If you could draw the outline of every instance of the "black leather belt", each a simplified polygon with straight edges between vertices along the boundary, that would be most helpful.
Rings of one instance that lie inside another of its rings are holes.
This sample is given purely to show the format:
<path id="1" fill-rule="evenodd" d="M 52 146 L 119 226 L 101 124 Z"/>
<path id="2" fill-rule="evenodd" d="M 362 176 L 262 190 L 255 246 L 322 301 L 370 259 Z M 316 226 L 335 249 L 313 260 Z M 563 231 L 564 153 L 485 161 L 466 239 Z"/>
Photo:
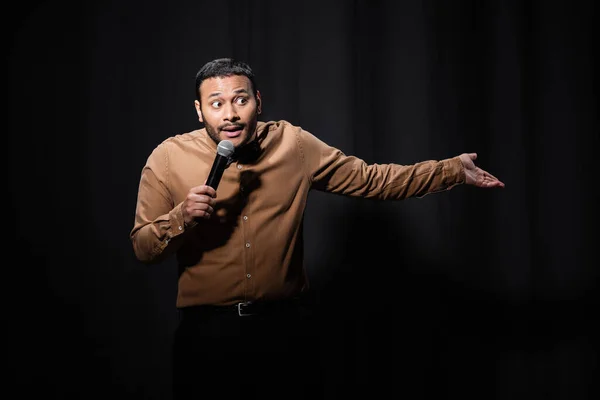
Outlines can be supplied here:
<path id="1" fill-rule="evenodd" d="M 290 312 L 296 309 L 299 304 L 297 299 L 285 299 L 287 300 L 271 301 L 251 301 L 241 302 L 231 305 L 218 306 L 216 305 L 203 305 L 183 307 L 179 309 L 183 314 L 184 318 L 187 315 L 191 316 L 195 314 L 198 315 L 204 315 L 221 313 L 236 314 L 241 317 L 246 317 L 251 316 Z"/>

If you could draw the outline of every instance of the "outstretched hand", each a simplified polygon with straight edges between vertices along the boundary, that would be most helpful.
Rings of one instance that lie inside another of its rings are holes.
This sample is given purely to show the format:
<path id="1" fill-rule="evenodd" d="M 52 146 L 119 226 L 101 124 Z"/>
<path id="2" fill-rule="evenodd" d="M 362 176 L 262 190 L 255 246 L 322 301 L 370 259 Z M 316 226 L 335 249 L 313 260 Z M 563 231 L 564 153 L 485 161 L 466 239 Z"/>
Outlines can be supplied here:
<path id="1" fill-rule="evenodd" d="M 477 159 L 477 153 L 464 153 L 459 156 L 463 164 L 466 177 L 465 183 L 479 187 L 487 188 L 498 187 L 502 188 L 506 185 L 491 174 L 475 165 L 473 161 Z"/>

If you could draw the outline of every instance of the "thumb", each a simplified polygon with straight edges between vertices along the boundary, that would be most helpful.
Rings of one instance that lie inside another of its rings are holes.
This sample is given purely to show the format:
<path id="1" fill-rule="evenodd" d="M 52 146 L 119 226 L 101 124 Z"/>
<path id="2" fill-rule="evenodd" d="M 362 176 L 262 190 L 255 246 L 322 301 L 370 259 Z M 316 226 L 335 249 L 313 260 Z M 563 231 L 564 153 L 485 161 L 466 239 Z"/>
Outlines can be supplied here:
<path id="1" fill-rule="evenodd" d="M 477 158 L 477 153 L 470 153 L 468 154 L 471 159 L 472 160 L 476 160 Z"/>

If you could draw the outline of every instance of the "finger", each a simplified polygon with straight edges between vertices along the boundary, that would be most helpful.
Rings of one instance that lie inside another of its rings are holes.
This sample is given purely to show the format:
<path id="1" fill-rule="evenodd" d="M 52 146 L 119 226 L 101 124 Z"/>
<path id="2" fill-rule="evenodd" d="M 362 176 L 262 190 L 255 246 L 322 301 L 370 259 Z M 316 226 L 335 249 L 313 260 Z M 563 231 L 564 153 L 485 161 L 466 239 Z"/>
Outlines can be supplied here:
<path id="1" fill-rule="evenodd" d="M 493 175 L 486 171 L 483 171 L 484 175 L 484 177 L 488 177 L 495 180 L 498 180 L 498 178 L 497 178 Z"/>
<path id="2" fill-rule="evenodd" d="M 506 186 L 500 181 L 490 181 L 492 182 L 487 182 L 486 185 L 488 187 L 502 187 Z"/>
<path id="3" fill-rule="evenodd" d="M 209 186 L 205 185 L 200 185 L 190 189 L 190 192 L 197 194 L 205 194 L 211 197 L 216 197 L 216 193 L 215 189 Z"/>
<path id="4" fill-rule="evenodd" d="M 197 207 L 192 210 L 190 214 L 194 216 L 194 217 L 209 218 L 213 214 L 214 210 L 214 208 L 209 205 L 205 203 L 197 203 Z"/>
<path id="5" fill-rule="evenodd" d="M 206 194 L 212 198 L 215 198 L 217 194 L 216 195 L 216 191 L 213 187 L 205 185 L 204 185 L 205 194 Z"/>
<path id="6" fill-rule="evenodd" d="M 189 197 L 194 203 L 201 204 L 207 204 L 211 206 L 213 206 L 216 204 L 216 200 L 212 197 L 207 194 L 193 194 Z"/>
<path id="7" fill-rule="evenodd" d="M 214 210 L 211 206 L 207 206 L 207 207 L 204 211 L 204 215 L 202 215 L 206 218 L 210 218 L 214 211 Z"/>
<path id="8" fill-rule="evenodd" d="M 496 177 L 494 175 L 488 174 L 493 181 L 499 183 L 498 187 L 499 186 L 504 187 L 504 183 L 501 181 Z"/>
<path id="9" fill-rule="evenodd" d="M 476 160 L 477 158 L 477 153 L 469 153 L 468 155 L 471 159 L 472 160 Z"/>
<path id="10" fill-rule="evenodd" d="M 202 198 L 201 201 L 198 201 L 194 202 L 194 208 L 198 210 L 205 210 L 209 209 L 212 210 L 216 203 L 216 202 L 213 198 L 206 196 L 199 196 Z"/>
<path id="11" fill-rule="evenodd" d="M 486 175 L 488 176 L 484 176 L 484 179 L 483 184 L 487 187 L 504 187 L 504 183 L 489 174 Z"/>
<path id="12" fill-rule="evenodd" d="M 201 194 L 195 193 L 191 190 L 186 197 L 188 201 L 194 204 L 200 204 L 205 203 L 213 205 L 216 202 L 213 198 L 206 194 Z"/>
<path id="13" fill-rule="evenodd" d="M 189 193 L 199 194 L 204 192 L 205 189 L 204 188 L 205 185 L 200 185 L 198 186 L 197 186 L 190 188 Z"/>

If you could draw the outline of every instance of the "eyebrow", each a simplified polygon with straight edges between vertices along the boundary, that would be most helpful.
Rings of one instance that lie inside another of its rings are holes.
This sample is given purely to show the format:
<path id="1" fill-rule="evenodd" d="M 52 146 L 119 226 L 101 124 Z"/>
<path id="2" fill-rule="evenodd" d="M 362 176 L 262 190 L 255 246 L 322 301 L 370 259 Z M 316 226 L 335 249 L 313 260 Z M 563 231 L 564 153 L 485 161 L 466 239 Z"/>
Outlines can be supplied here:
<path id="1" fill-rule="evenodd" d="M 248 94 L 248 91 L 245 89 L 239 89 L 232 91 L 235 93 L 233 94 L 238 94 L 243 93 Z M 211 93 L 208 97 L 209 99 L 213 97 L 217 97 L 221 95 L 223 93 L 221 92 L 213 92 L 215 93 Z"/>

